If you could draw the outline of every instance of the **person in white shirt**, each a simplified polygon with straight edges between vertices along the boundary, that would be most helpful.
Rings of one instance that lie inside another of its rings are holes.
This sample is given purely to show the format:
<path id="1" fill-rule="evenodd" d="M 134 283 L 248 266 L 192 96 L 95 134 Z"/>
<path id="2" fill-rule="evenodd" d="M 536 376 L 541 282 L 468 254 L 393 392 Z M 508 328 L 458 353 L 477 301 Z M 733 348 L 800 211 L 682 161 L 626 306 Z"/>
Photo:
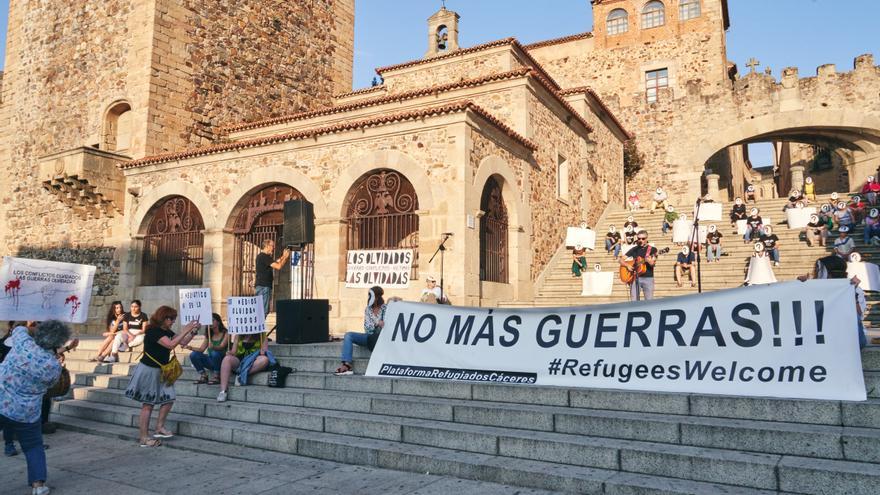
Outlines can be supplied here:
<path id="1" fill-rule="evenodd" d="M 441 290 L 437 283 L 436 279 L 432 276 L 426 276 L 426 287 L 421 291 L 420 302 L 433 303 L 440 303 L 442 297 Z"/>
<path id="2" fill-rule="evenodd" d="M 666 192 L 660 187 L 658 187 L 653 195 L 650 211 L 653 215 L 655 209 L 659 207 L 665 210 L 668 203 L 667 202 L 668 196 Z"/>
<path id="3" fill-rule="evenodd" d="M 850 230 L 849 226 L 844 225 L 839 228 L 839 237 L 835 240 L 833 245 L 834 249 L 834 253 L 844 259 L 848 259 L 849 254 L 855 249 L 854 240 L 847 235 Z"/>

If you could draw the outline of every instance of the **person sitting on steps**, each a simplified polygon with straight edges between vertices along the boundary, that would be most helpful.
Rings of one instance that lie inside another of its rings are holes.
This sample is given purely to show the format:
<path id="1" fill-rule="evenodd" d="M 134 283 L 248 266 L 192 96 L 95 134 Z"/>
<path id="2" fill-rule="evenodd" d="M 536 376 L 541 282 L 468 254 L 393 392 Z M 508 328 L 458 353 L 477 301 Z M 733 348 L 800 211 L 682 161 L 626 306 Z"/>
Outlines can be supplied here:
<path id="1" fill-rule="evenodd" d="M 682 287 L 682 278 L 685 271 L 688 273 L 691 283 L 691 287 L 695 287 L 695 274 L 694 270 L 695 256 L 688 246 L 684 246 L 679 254 L 678 254 L 675 266 L 675 280 L 678 287 Z"/>
<path id="2" fill-rule="evenodd" d="M 220 391 L 216 400 L 224 403 L 228 397 L 228 386 L 233 373 L 238 373 L 238 384 L 247 385 L 249 375 L 265 370 L 270 365 L 276 363 L 275 357 L 268 349 L 268 339 L 265 333 L 257 334 L 235 335 L 232 340 L 232 344 L 222 361 L 220 369 Z"/>
<path id="3" fill-rule="evenodd" d="M 347 332 L 344 337 L 341 359 L 342 363 L 335 371 L 335 375 L 353 375 L 353 345 L 356 344 L 363 347 L 367 347 L 372 350 L 384 325 L 384 320 L 387 307 L 383 298 L 384 292 L 380 286 L 373 286 L 368 293 L 368 301 L 364 313 L 364 332 Z"/>
<path id="4" fill-rule="evenodd" d="M 665 209 L 667 205 L 668 196 L 666 192 L 660 187 L 658 187 L 653 195 L 650 211 L 653 215 L 655 209 L 660 208 Z"/>
<path id="5" fill-rule="evenodd" d="M 185 348 L 192 351 L 189 357 L 192 365 L 200 374 L 200 378 L 194 382 L 198 384 L 206 383 L 212 385 L 220 383 L 219 375 L 222 362 L 225 356 L 225 352 L 228 347 L 229 335 L 225 326 L 219 314 L 213 312 L 211 325 L 205 327 L 205 339 L 198 348 L 186 344 Z M 208 369 L 213 374 L 209 382 Z"/>
<path id="6" fill-rule="evenodd" d="M 105 320 L 105 327 L 108 329 L 101 335 L 106 338 L 99 347 L 96 355 L 88 360 L 91 362 L 102 362 L 104 358 L 108 356 L 110 347 L 115 339 L 117 333 L 122 331 L 124 327 L 125 312 L 121 301 L 112 301 L 111 307 Z"/>
<path id="7" fill-rule="evenodd" d="M 746 219 L 747 216 L 746 211 L 746 206 L 743 202 L 742 198 L 738 197 L 734 199 L 734 205 L 730 213 L 731 227 L 735 227 L 737 221 Z"/>
<path id="8" fill-rule="evenodd" d="M 628 203 L 630 211 L 633 212 L 638 211 L 640 207 L 640 203 L 638 193 L 635 191 L 631 191 L 628 197 Z"/>
<path id="9" fill-rule="evenodd" d="M 675 211 L 673 205 L 667 205 L 662 225 L 662 232 L 664 235 L 668 233 L 669 229 L 671 229 L 674 222 L 679 218 L 679 214 Z"/>
<path id="10" fill-rule="evenodd" d="M 605 245 L 606 250 L 606 254 L 611 254 L 612 250 L 615 258 L 619 257 L 621 248 L 621 236 L 614 225 L 611 225 L 609 228 L 608 234 L 606 234 Z"/>
<path id="11" fill-rule="evenodd" d="M 760 212 L 758 208 L 752 208 L 749 217 L 747 217 L 747 225 L 745 233 L 743 237 L 745 243 L 747 244 L 756 238 L 759 238 L 764 233 L 762 217 L 759 214 Z"/>
<path id="12" fill-rule="evenodd" d="M 571 271 L 574 277 L 580 277 L 582 272 L 587 269 L 586 259 L 585 255 L 587 249 L 580 244 L 577 244 L 572 252 L 573 262 L 572 260 Z"/>
<path id="13" fill-rule="evenodd" d="M 805 228 L 807 245 L 811 247 L 816 243 L 820 246 L 826 246 L 827 227 L 826 223 L 818 214 L 811 214 L 809 222 Z"/>
<path id="14" fill-rule="evenodd" d="M 708 263 L 716 262 L 720 261 L 720 257 L 722 253 L 721 239 L 724 235 L 719 231 L 717 229 L 717 225 L 711 224 L 708 228 L 708 232 L 706 236 L 707 253 Z"/>
<path id="15" fill-rule="evenodd" d="M 114 363 L 118 361 L 118 353 L 121 351 L 131 350 L 131 348 L 141 345 L 144 339 L 145 331 L 145 326 L 150 317 L 141 311 L 141 300 L 132 300 L 130 307 L 131 311 L 125 314 L 123 321 L 123 328 L 121 332 L 117 332 L 112 345 L 110 356 L 104 359 L 104 363 Z"/>

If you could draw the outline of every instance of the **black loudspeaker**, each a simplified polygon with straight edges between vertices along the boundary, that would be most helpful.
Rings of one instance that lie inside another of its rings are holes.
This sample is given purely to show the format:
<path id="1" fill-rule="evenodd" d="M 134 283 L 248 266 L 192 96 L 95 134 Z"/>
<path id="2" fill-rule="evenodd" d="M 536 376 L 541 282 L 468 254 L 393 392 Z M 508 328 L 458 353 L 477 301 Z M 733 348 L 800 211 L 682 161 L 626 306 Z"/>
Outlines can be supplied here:
<path id="1" fill-rule="evenodd" d="M 323 299 L 303 299 L 299 300 L 276 300 L 277 332 L 277 343 L 282 344 L 324 343 L 329 341 L 329 300 Z"/>
<path id="2" fill-rule="evenodd" d="M 313 206 L 310 202 L 302 200 L 293 200 L 284 202 L 284 213 L 283 242 L 284 246 L 298 245 L 314 243 L 315 231 Z"/>

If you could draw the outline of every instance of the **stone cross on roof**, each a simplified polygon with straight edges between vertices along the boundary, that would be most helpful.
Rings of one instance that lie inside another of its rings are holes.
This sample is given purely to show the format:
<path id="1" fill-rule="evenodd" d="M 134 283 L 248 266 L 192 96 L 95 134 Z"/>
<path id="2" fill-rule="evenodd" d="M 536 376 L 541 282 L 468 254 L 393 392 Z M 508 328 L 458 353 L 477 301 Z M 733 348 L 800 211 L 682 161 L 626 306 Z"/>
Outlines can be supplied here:
<path id="1" fill-rule="evenodd" d="M 760 65 L 759 61 L 753 57 L 748 61 L 749 62 L 745 65 L 751 69 L 751 73 L 756 73 L 756 67 Z"/>

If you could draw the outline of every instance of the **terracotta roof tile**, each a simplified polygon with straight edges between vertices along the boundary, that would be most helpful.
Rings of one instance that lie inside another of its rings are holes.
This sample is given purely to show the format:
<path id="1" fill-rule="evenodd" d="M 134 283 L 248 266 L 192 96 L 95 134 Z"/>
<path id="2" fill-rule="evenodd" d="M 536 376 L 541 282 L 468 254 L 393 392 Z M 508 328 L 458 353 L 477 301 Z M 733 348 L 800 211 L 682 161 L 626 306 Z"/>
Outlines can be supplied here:
<path id="1" fill-rule="evenodd" d="M 432 116 L 455 113 L 466 111 L 471 111 L 490 123 L 527 148 L 533 151 L 537 149 L 537 145 L 525 138 L 485 110 L 468 100 L 435 107 L 382 116 L 361 120 L 308 129 L 289 133 L 209 146 L 190 150 L 162 154 L 122 163 L 118 166 L 123 169 L 130 169 L 149 165 L 226 152 L 321 136 L 335 133 L 424 118 Z"/>
<path id="2" fill-rule="evenodd" d="M 334 95 L 334 98 L 341 98 L 373 92 L 383 90 L 385 89 L 384 85 L 380 84 L 378 85 L 369 87 L 338 94 Z"/>
<path id="3" fill-rule="evenodd" d="M 477 86 L 487 83 L 524 76 L 531 72 L 531 68 L 523 68 L 474 79 L 465 80 L 443 85 L 435 86 L 374 98 L 367 99 L 355 102 L 314 111 L 304 112 L 257 121 L 237 124 L 224 127 L 220 132 L 223 134 L 264 127 L 322 116 L 342 113 L 363 108 L 401 101 L 462 88 Z"/>
<path id="4" fill-rule="evenodd" d="M 592 32 L 585 32 L 583 33 L 575 34 L 567 36 L 551 39 L 524 45 L 524 49 L 530 50 L 578 40 L 592 38 L 593 36 Z"/>
<path id="5" fill-rule="evenodd" d="M 563 90 L 558 93 L 562 96 L 566 96 L 576 94 L 586 93 L 592 97 L 608 115 L 619 129 L 626 135 L 628 139 L 632 139 L 634 136 L 627 130 L 601 98 L 592 88 L 584 86 L 576 87 Z"/>

